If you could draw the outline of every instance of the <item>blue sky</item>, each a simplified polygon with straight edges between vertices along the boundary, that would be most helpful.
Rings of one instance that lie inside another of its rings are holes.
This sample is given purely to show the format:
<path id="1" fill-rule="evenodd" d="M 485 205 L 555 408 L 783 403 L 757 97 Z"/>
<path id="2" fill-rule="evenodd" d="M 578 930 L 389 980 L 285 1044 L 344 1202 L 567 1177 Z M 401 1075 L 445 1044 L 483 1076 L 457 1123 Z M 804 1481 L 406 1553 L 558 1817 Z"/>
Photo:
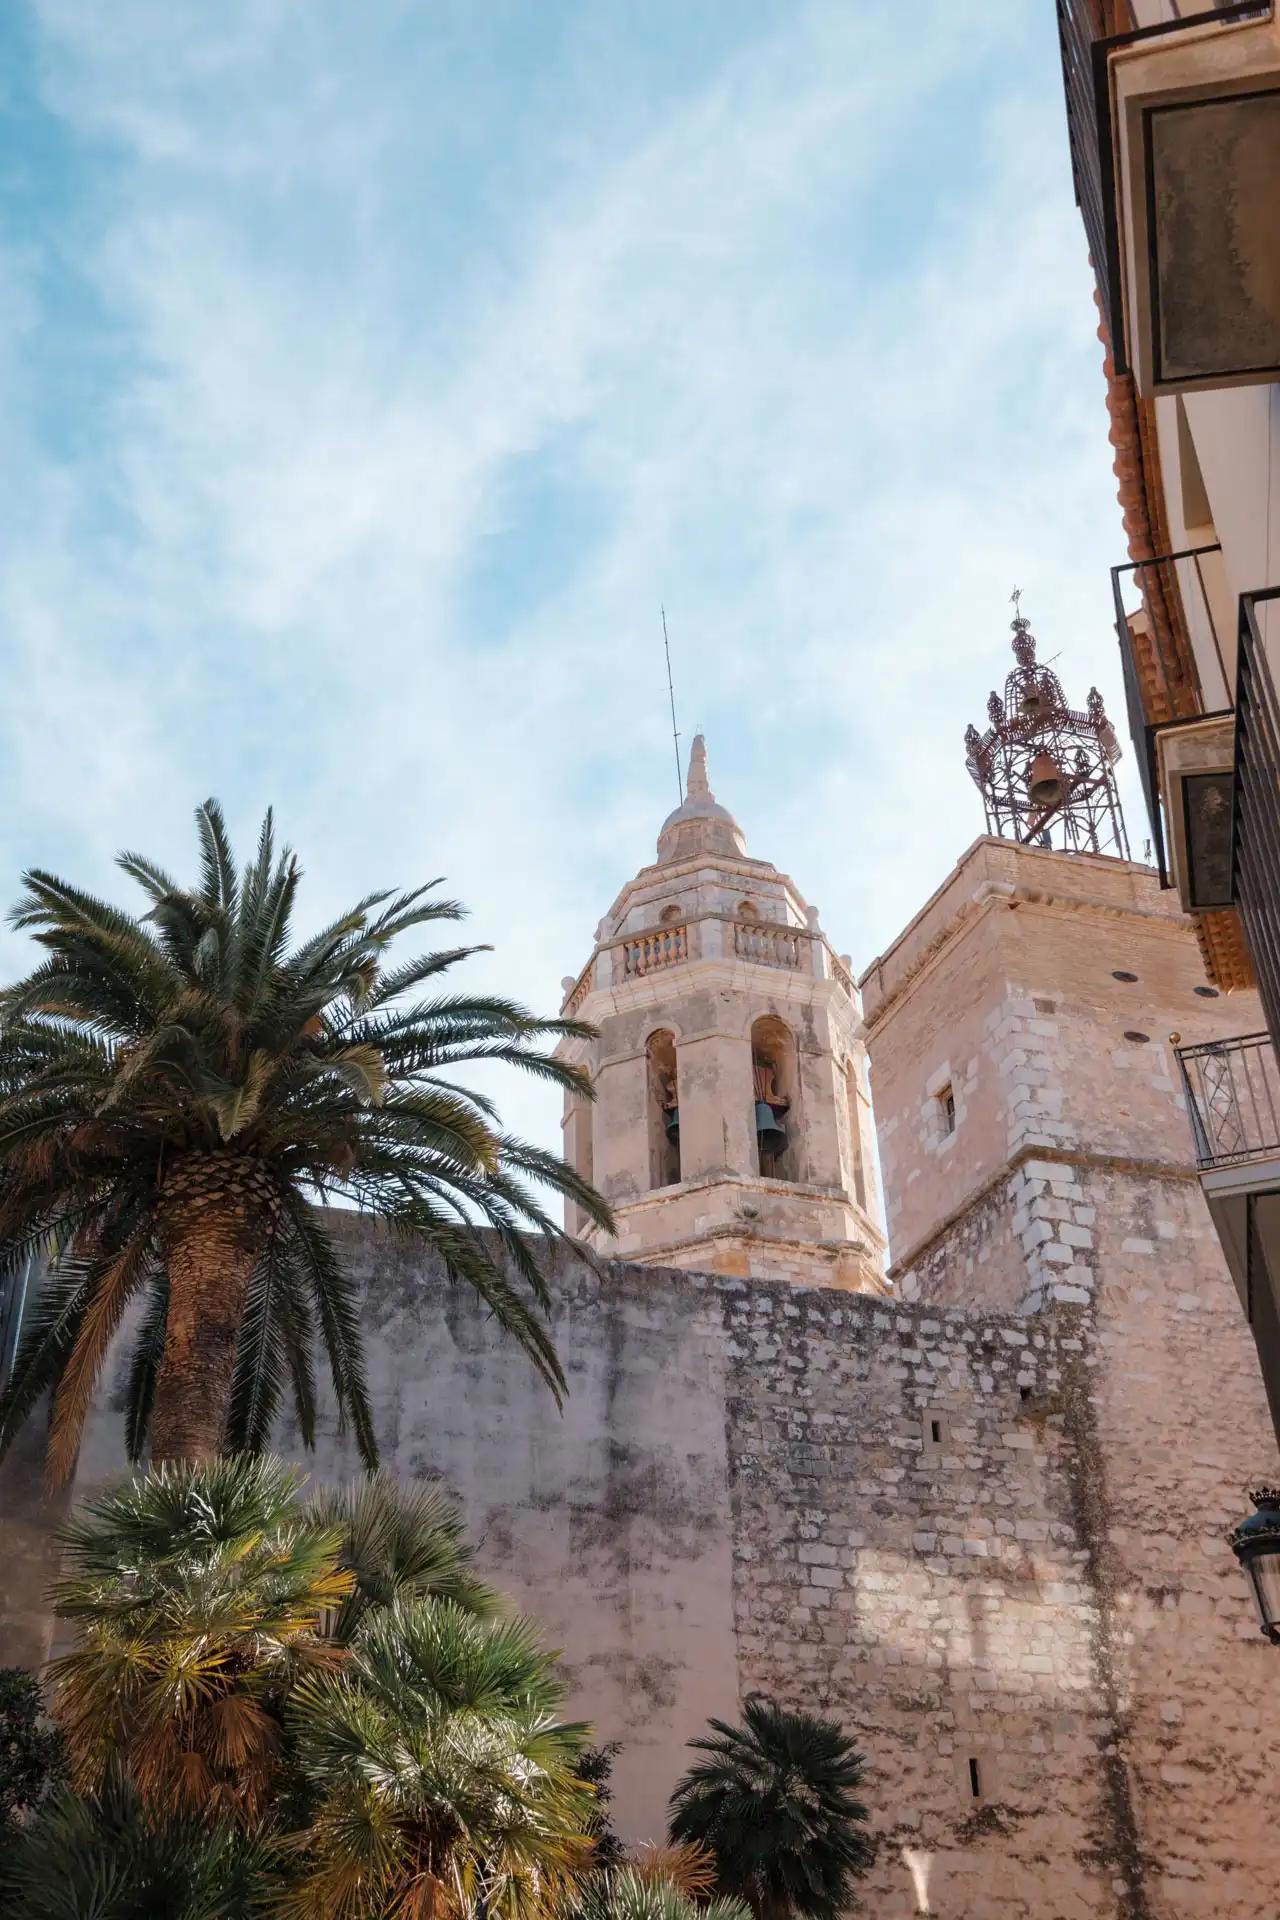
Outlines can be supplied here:
<path id="1" fill-rule="evenodd" d="M 682 728 L 708 731 L 713 782 L 759 853 L 791 872 L 860 969 L 887 943 L 983 824 L 960 738 L 1006 670 L 1012 584 L 1076 700 L 1094 679 L 1121 715 L 1107 568 L 1122 556 L 1085 241 L 1071 197 L 1053 10 L 1047 1 L 709 0 L 225 0 L 11 0 L 0 11 L 0 594 L 8 694 L 0 713 L 0 892 L 37 862 L 103 888 L 117 847 L 138 844 L 171 866 L 188 857 L 191 807 L 216 792 L 245 839 L 269 801 L 304 860 L 313 915 L 373 886 L 445 873 L 496 950 L 477 975 L 546 1009 L 585 960 L 596 919 L 651 849 L 674 788 L 658 607 L 668 607 Z M 510 1118 L 544 1141 L 559 1137 L 554 1099 L 509 1086 Z M 1144 838 L 1129 758 L 1126 785 L 1135 851 Z M 22 942 L 4 935 L 0 966 L 21 964 Z"/>

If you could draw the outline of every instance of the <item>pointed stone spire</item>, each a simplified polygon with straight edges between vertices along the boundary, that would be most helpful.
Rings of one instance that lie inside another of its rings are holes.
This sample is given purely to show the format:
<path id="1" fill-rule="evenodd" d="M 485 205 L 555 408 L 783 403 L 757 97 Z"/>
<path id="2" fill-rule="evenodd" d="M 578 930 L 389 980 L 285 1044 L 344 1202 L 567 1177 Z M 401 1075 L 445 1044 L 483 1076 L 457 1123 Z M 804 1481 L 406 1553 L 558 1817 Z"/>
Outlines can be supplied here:
<path id="1" fill-rule="evenodd" d="M 745 854 L 745 843 L 741 830 L 731 814 L 717 803 L 709 784 L 705 738 L 699 732 L 692 742 L 684 802 L 667 820 L 658 839 L 658 857 L 662 860 L 717 853 L 733 856 Z"/>
<path id="2" fill-rule="evenodd" d="M 705 736 L 700 732 L 694 736 L 691 749 L 686 786 L 686 798 L 697 796 L 714 799 L 709 785 Z"/>

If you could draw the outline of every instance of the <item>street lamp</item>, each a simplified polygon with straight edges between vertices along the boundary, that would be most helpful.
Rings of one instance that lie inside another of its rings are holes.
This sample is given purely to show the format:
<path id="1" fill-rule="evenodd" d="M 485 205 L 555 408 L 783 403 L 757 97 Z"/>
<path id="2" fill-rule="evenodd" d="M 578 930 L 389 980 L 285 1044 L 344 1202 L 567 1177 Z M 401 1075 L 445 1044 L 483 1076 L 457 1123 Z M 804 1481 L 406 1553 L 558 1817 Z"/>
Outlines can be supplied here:
<path id="1" fill-rule="evenodd" d="M 1256 1510 L 1239 1524 L 1229 1536 L 1229 1543 L 1249 1577 L 1260 1618 L 1262 1632 L 1272 1644 L 1280 1644 L 1280 1487 L 1265 1486 L 1248 1490 Z"/>

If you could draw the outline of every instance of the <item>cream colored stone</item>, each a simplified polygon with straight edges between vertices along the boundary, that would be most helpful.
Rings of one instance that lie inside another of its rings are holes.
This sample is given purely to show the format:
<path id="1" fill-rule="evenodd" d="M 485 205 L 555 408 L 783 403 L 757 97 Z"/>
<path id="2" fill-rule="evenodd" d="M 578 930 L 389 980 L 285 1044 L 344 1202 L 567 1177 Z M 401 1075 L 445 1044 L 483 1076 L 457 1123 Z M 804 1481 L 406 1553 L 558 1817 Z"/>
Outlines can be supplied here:
<path id="1" fill-rule="evenodd" d="M 566 1042 L 562 1054 L 590 1068 L 597 1092 L 594 1107 L 571 1098 L 565 1114 L 566 1156 L 598 1185 L 618 1213 L 618 1249 L 634 1260 L 865 1291 L 881 1289 L 885 1240 L 874 1174 L 873 1136 L 857 987 L 817 927 L 817 917 L 788 876 L 747 854 L 741 829 L 711 793 L 701 735 L 691 757 L 687 800 L 667 819 L 658 841 L 659 858 L 624 888 L 598 927 L 596 949 L 566 1002 L 573 1013 L 599 1028 L 597 1040 Z M 781 1023 L 793 1047 L 784 1119 L 789 1145 L 779 1174 L 763 1171 L 757 1148 L 752 1028 L 761 1020 Z M 651 1037 L 670 1035 L 679 1119 L 678 1170 L 655 1096 Z M 599 1232 L 571 1210 L 568 1223 L 591 1245 L 605 1246 Z"/>

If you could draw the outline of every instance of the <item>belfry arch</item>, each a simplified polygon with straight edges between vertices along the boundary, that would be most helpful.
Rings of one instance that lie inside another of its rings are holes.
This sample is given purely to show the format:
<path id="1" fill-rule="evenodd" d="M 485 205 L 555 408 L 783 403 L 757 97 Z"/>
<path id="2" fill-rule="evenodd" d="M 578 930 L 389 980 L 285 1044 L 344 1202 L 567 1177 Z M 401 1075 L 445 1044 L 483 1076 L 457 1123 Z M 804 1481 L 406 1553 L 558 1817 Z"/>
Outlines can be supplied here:
<path id="1" fill-rule="evenodd" d="M 752 1024 L 750 1035 L 754 1118 L 758 1172 L 764 1177 L 793 1181 L 800 1179 L 801 1114 L 797 1043 L 792 1029 L 777 1015 L 760 1015 Z"/>
<path id="2" fill-rule="evenodd" d="M 677 1054 L 675 1035 L 670 1029 L 660 1028 L 650 1034 L 646 1043 L 646 1113 L 649 1148 L 650 1187 L 655 1189 L 678 1184 L 681 1178 L 680 1125 Z"/>

